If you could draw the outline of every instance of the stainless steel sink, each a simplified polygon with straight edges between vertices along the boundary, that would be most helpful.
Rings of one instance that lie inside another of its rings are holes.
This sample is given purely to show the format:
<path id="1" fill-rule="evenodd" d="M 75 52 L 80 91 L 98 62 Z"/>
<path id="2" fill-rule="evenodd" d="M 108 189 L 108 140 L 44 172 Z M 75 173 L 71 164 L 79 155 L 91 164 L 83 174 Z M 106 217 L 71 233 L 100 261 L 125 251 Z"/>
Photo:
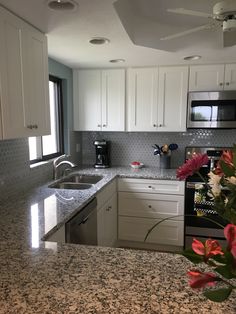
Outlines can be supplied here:
<path id="1" fill-rule="evenodd" d="M 49 185 L 49 188 L 66 189 L 77 190 L 83 190 L 88 189 L 92 187 L 92 184 L 79 183 L 69 182 L 59 182 Z"/>
<path id="2" fill-rule="evenodd" d="M 103 179 L 103 177 L 102 176 L 94 175 L 95 176 L 89 175 L 82 175 L 76 174 L 62 179 L 62 182 L 67 182 L 80 183 L 95 184 L 99 182 L 99 181 Z"/>
<path id="3" fill-rule="evenodd" d="M 95 176 L 89 175 L 83 175 L 76 174 L 66 177 L 61 179 L 61 180 L 54 183 L 48 186 L 50 188 L 64 189 L 79 190 L 83 190 L 91 188 L 94 184 L 98 183 L 99 181 L 103 179 L 103 177 L 102 176 L 94 175 Z"/>

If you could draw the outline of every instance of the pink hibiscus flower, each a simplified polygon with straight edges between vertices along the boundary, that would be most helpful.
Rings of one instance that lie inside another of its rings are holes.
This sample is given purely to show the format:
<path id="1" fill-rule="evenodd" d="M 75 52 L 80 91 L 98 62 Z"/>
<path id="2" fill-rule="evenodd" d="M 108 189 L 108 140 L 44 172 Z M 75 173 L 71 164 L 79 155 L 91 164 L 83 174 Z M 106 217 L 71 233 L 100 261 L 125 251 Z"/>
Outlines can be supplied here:
<path id="1" fill-rule="evenodd" d="M 224 235 L 227 240 L 228 244 L 227 250 L 231 251 L 233 247 L 233 252 L 234 252 L 236 253 L 236 225 L 232 224 L 227 224 L 225 228 L 224 229 Z M 233 253 L 232 254 L 234 255 Z"/>
<path id="2" fill-rule="evenodd" d="M 205 245 L 200 241 L 196 240 L 198 239 L 193 239 L 192 248 L 193 250 L 196 254 L 204 256 L 205 261 L 207 262 L 207 260 L 211 257 L 215 255 L 223 255 L 222 249 L 218 242 L 219 241 L 208 239 L 207 241 L 206 239 Z"/>
<path id="3" fill-rule="evenodd" d="M 215 283 L 218 279 L 218 277 L 213 273 L 204 273 L 197 270 L 192 270 L 194 271 L 188 271 L 189 280 L 189 284 L 191 288 L 203 288 L 207 286 L 213 286 L 217 283 Z"/>

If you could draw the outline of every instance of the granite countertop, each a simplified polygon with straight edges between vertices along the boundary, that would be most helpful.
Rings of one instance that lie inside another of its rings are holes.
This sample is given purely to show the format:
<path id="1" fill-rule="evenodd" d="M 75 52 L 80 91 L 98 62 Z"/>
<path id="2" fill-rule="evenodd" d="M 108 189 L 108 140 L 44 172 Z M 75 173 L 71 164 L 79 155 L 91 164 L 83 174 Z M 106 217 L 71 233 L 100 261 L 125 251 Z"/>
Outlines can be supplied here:
<path id="1" fill-rule="evenodd" d="M 41 241 L 43 235 L 69 217 L 99 191 L 117 176 L 165 179 L 175 179 L 175 171 L 169 170 L 160 174 L 154 169 L 146 169 L 142 171 L 134 172 L 127 168 L 113 168 L 106 170 L 98 170 L 92 173 L 103 174 L 105 178 L 90 191 L 70 191 L 49 189 L 47 185 L 31 191 L 26 195 L 19 196 L 5 202 L 0 207 L 1 218 L 0 223 L 1 236 L 0 241 L 0 313 L 9 314 L 34 313 L 47 314 L 60 313 L 97 313 L 101 314 L 110 313 L 130 313 L 134 314 L 143 313 L 230 313 L 236 313 L 236 304 L 234 296 L 222 304 L 218 304 L 205 300 L 200 293 L 189 288 L 187 283 L 186 270 L 192 267 L 191 263 L 181 256 L 175 254 L 113 248 L 109 248 L 47 242 Z M 80 173 L 91 173 L 91 168 L 83 168 Z"/>

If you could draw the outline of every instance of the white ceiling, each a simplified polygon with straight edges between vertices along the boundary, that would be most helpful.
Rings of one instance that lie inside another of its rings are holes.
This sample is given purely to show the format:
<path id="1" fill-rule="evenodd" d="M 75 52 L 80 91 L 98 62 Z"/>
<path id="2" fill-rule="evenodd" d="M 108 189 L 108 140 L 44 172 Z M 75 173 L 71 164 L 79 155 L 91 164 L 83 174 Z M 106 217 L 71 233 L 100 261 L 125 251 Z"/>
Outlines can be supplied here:
<path id="1" fill-rule="evenodd" d="M 184 56 L 196 54 L 202 55 L 202 59 L 193 63 L 209 63 L 236 62 L 236 46 L 222 49 L 221 42 L 222 31 L 201 31 L 173 41 L 172 49 L 176 45 L 176 51 L 171 52 L 134 45 L 125 30 L 113 6 L 114 0 L 73 0 L 79 4 L 77 11 L 71 12 L 59 12 L 51 11 L 45 4 L 47 0 L 0 0 L 1 4 L 47 34 L 48 42 L 49 56 L 73 68 L 84 67 L 117 67 L 163 65 L 187 63 L 182 60 Z M 205 18 L 181 16 L 174 16 L 166 12 L 166 8 L 175 8 L 180 7 L 212 13 L 212 6 L 219 1 L 211 0 L 120 0 L 119 5 L 123 5 L 127 16 L 125 20 L 129 22 L 129 27 L 133 27 L 133 32 L 137 40 L 142 36 L 142 41 L 146 38 L 153 40 L 155 47 L 155 38 L 158 34 L 157 29 L 164 25 L 166 34 L 170 34 L 207 23 Z M 105 37 L 110 39 L 111 43 L 101 46 L 93 46 L 88 41 L 93 37 Z M 121 58 L 127 60 L 122 64 L 116 65 L 109 63 L 110 59 Z"/>

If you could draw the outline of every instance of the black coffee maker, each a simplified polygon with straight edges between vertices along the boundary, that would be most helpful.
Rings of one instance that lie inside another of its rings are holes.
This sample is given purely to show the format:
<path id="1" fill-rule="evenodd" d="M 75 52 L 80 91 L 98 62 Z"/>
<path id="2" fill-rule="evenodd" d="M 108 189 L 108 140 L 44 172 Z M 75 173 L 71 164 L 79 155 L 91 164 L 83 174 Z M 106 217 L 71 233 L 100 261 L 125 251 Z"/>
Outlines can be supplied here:
<path id="1" fill-rule="evenodd" d="M 104 140 L 95 140 L 94 142 L 96 153 L 96 162 L 94 166 L 96 168 L 107 168 L 110 166 L 109 146 L 109 142 Z"/>

